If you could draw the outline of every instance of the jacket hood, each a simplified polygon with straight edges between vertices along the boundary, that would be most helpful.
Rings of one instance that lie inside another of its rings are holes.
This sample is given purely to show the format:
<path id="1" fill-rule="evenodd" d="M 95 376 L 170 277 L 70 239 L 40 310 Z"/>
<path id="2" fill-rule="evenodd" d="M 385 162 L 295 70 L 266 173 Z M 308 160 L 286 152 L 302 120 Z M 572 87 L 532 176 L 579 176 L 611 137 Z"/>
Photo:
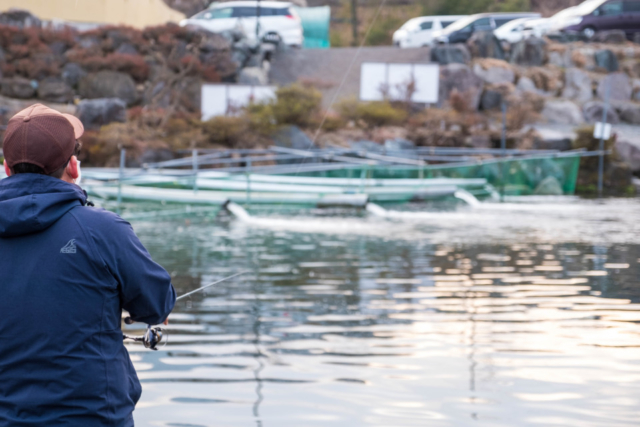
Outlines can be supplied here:
<path id="1" fill-rule="evenodd" d="M 44 230 L 53 224 L 71 209 L 77 206 L 86 204 L 86 195 L 80 187 L 50 176 L 35 174 L 17 174 L 0 181 L 0 237 L 13 237 L 38 232 Z"/>

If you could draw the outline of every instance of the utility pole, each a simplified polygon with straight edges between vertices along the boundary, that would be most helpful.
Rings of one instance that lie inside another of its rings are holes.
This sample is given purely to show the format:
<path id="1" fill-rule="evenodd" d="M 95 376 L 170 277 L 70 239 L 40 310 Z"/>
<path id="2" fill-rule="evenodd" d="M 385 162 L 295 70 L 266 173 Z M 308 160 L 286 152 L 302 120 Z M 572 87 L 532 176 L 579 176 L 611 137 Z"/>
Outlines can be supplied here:
<path id="1" fill-rule="evenodd" d="M 351 0 L 351 13 L 352 17 L 351 18 L 353 37 L 352 45 L 357 47 L 358 43 L 358 30 L 357 7 L 357 0 Z"/>

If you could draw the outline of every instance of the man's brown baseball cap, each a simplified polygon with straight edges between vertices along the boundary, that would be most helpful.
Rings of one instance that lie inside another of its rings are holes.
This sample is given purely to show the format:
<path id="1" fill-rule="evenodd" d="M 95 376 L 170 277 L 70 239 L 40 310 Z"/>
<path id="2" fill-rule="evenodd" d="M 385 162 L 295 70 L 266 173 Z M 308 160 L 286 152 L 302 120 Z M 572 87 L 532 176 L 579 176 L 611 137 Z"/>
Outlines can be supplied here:
<path id="1" fill-rule="evenodd" d="M 80 120 L 71 114 L 63 114 L 41 104 L 34 104 L 18 113 L 9 120 L 5 133 L 3 147 L 3 153 L 5 160 L 10 168 L 17 164 L 28 163 L 36 165 L 42 168 L 46 174 L 57 171 L 67 163 L 73 154 L 76 142 L 83 134 L 84 128 Z"/>

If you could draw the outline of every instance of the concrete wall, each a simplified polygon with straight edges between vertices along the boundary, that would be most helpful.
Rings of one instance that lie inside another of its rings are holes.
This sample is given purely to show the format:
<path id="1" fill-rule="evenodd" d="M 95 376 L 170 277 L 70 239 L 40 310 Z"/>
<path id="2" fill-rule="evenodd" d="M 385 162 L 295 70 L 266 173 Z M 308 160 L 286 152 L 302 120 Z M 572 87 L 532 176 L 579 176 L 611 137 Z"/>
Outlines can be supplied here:
<path id="1" fill-rule="evenodd" d="M 0 0 L 0 11 L 5 11 L 12 8 L 28 10 L 42 20 L 48 20 L 57 19 L 67 21 L 121 25 L 126 25 L 141 28 L 148 26 L 163 24 L 167 22 L 177 22 L 184 18 L 183 14 L 170 8 L 161 0 Z"/>
<path id="2" fill-rule="evenodd" d="M 417 63 L 430 63 L 430 50 L 426 48 L 420 48 L 402 49 L 394 47 L 368 47 L 360 49 L 349 48 L 313 49 L 294 49 L 278 52 L 273 60 L 269 75 L 270 84 L 281 85 L 286 85 L 299 81 L 313 81 L 315 86 L 319 88 L 323 94 L 323 106 L 328 108 L 335 95 L 336 100 L 351 97 L 358 97 L 360 88 L 360 71 L 362 62 Z M 343 78 L 346 80 L 338 93 L 338 89 Z M 351 69 L 347 72 L 352 61 L 354 61 Z"/>

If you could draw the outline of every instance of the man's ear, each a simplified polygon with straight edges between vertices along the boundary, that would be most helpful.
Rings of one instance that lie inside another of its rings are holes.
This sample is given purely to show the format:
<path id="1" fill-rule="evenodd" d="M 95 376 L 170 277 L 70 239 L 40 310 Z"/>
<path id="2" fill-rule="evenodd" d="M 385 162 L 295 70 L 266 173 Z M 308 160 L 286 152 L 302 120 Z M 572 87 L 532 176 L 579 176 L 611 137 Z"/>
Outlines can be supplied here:
<path id="1" fill-rule="evenodd" d="M 66 168 L 66 172 L 69 177 L 74 180 L 78 178 L 79 176 L 78 161 L 76 156 L 72 156 Z"/>
<path id="2" fill-rule="evenodd" d="M 3 162 L 6 175 L 8 176 L 12 176 L 11 171 L 7 164 L 6 160 L 3 161 Z"/>

